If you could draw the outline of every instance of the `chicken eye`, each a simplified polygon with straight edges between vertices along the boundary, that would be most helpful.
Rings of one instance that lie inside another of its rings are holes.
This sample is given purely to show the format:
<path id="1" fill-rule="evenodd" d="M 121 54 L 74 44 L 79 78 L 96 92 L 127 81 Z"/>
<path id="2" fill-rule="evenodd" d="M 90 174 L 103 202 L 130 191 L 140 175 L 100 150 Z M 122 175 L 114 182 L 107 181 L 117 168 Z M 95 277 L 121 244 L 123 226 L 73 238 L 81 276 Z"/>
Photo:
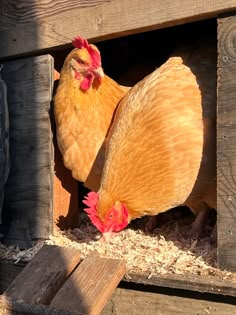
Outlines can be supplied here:
<path id="1" fill-rule="evenodd" d="M 86 65 L 87 63 L 81 59 L 77 59 L 77 62 L 81 65 Z"/>
<path id="2" fill-rule="evenodd" d="M 112 219 L 113 218 L 113 214 L 109 214 L 109 218 Z"/>

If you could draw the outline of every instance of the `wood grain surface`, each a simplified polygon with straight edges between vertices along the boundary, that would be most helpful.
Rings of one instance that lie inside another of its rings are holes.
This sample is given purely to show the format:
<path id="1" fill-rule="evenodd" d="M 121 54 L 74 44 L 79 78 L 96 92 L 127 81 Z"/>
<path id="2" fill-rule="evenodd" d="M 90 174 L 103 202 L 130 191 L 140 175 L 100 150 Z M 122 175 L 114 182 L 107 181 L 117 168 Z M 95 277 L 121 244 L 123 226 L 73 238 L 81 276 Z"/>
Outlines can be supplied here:
<path id="1" fill-rule="evenodd" d="M 123 260 L 96 257 L 89 257 L 85 259 L 73 273 L 56 295 L 49 305 L 55 308 L 85 314 L 95 315 L 100 313 L 103 308 L 121 280 L 125 272 L 125 264 Z"/>
<path id="2" fill-rule="evenodd" d="M 8 87 L 8 101 L 10 125 L 10 163 L 11 165 L 5 193 L 5 210 L 10 220 L 10 229 L 7 235 L 6 240 L 8 244 L 17 244 L 22 248 L 32 247 L 38 239 L 47 239 L 52 232 L 53 222 L 53 192 L 54 158 L 50 117 L 49 113 L 52 95 L 53 77 L 53 58 L 49 55 L 42 55 L 44 56 L 32 57 L 3 63 L 2 75 Z"/>
<path id="3" fill-rule="evenodd" d="M 32 52 L 36 52 L 58 46 L 70 44 L 73 37 L 79 34 L 93 41 L 97 41 L 145 31 L 152 30 L 174 25 L 216 17 L 220 13 L 236 10 L 236 4 L 235 0 L 219 0 L 211 1 L 199 0 L 195 1 L 181 0 L 167 0 L 163 2 L 162 0 L 148 0 L 144 1 L 134 0 L 130 1 L 124 0 L 93 0 L 54 1 L 36 0 L 28 2 L 26 0 L 10 1 L 5 0 L 0 2 L 0 58 L 19 55 Z"/>
<path id="4" fill-rule="evenodd" d="M 224 268 L 232 271 L 236 271 L 236 106 L 235 108 L 236 99 L 236 34 L 235 30 L 236 26 L 236 16 L 232 16 L 219 19 L 218 22 L 218 95 L 217 120 L 217 201 L 218 219 L 217 223 L 218 229 L 218 254 L 219 264 L 222 269 Z"/>
<path id="5" fill-rule="evenodd" d="M 12 298 L 16 300 L 20 300 L 26 303 L 33 304 L 49 304 L 54 295 L 60 288 L 74 269 L 78 264 L 80 260 L 80 254 L 78 250 L 72 248 L 68 248 L 51 245 L 44 245 L 42 249 L 36 254 L 34 258 L 22 271 L 16 278 L 4 293 L 4 296 Z"/>

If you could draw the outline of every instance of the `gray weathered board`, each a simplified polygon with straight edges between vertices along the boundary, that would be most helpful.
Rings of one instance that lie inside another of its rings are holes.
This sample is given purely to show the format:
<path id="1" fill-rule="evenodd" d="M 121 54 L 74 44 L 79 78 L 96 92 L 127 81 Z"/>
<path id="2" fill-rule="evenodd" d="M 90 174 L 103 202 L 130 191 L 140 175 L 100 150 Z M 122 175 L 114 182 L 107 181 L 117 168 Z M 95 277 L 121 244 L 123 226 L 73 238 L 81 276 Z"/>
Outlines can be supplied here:
<path id="1" fill-rule="evenodd" d="M 7 289 L 4 294 L 6 296 L 16 300 L 20 300 L 30 304 L 38 303 L 36 304 L 49 304 L 56 293 L 64 283 L 67 278 L 76 267 L 80 261 L 80 255 L 79 251 L 73 248 L 68 248 L 51 245 L 44 245 L 25 268 L 21 272 Z"/>
<path id="2" fill-rule="evenodd" d="M 52 245 L 44 245 L 30 262 L 15 279 L 0 298 L 0 313 L 4 314 L 11 310 L 13 314 L 29 314 L 45 315 L 50 314 L 85 314 L 96 315 L 100 313 L 106 304 L 108 300 L 125 274 L 126 268 L 124 260 L 108 258 L 103 258 L 96 255 L 92 255 L 86 258 L 80 264 L 80 253 L 77 249 Z M 10 299 L 9 305 L 5 302 Z"/>
<path id="3" fill-rule="evenodd" d="M 236 283 L 230 280 L 226 279 L 219 279 L 213 276 L 187 275 L 179 275 L 171 274 L 159 275 L 148 277 L 145 275 L 136 274 L 132 273 L 127 273 L 123 279 L 122 283 L 127 286 L 134 285 L 139 287 L 142 286 L 148 286 L 154 291 L 158 286 L 164 289 L 179 289 L 186 292 L 189 291 L 202 294 L 203 293 L 210 293 L 216 295 L 227 296 L 231 297 L 235 299 L 236 295 Z M 14 281 L 16 277 L 25 267 L 27 263 L 23 261 L 15 262 L 11 260 L 5 260 L 0 260 L 0 294 L 7 290 L 10 284 Z"/>
<path id="4" fill-rule="evenodd" d="M 9 147 L 9 119 L 7 99 L 7 88 L 5 82 L 2 80 L 1 75 L 1 69 L 2 65 L 0 65 L 0 223 L 2 223 L 2 207 L 4 198 L 5 186 L 9 173 L 10 166 Z"/>
<path id="5" fill-rule="evenodd" d="M 166 293 L 158 293 L 143 291 L 131 290 L 118 288 L 110 299 L 100 315 L 121 315 L 125 314 L 140 315 L 214 315 L 228 315 L 235 314 L 236 307 L 234 302 L 228 303 L 227 299 L 220 299 L 217 301 L 205 300 L 202 296 L 199 300 L 194 293 L 190 296 L 178 296 L 179 291 L 172 295 Z"/>
<path id="6" fill-rule="evenodd" d="M 5 214 L 10 222 L 10 228 L 6 238 L 7 244 L 18 244 L 21 248 L 32 247 L 35 241 L 48 238 L 52 230 L 52 217 L 53 211 L 52 202 L 53 174 L 54 162 L 51 127 L 49 114 L 52 95 L 53 75 L 53 58 L 48 55 L 16 60 L 3 63 L 2 76 L 8 87 L 8 95 L 7 93 L 10 122 L 10 154 L 11 166 L 8 181 L 6 186 L 4 210 Z"/>
<path id="7" fill-rule="evenodd" d="M 140 315 L 231 315 L 235 314 L 235 301 L 230 301 L 226 298 L 222 298 L 217 301 L 213 301 L 210 299 L 205 299 L 198 296 L 197 299 L 193 292 L 192 296 L 180 296 L 177 291 L 173 294 L 158 293 L 117 288 L 102 311 L 94 314 L 99 315 L 121 315 L 125 314 Z M 1 315 L 88 315 L 93 314 L 88 312 L 73 311 L 68 311 L 54 308 L 46 305 L 28 304 L 22 302 L 18 302 L 0 295 L 0 307 Z"/>
<path id="8" fill-rule="evenodd" d="M 73 312 L 77 312 L 81 314 L 85 314 L 96 315 L 100 313 L 106 304 L 108 300 L 123 277 L 126 269 L 124 261 L 119 259 L 105 258 L 97 257 L 92 255 L 84 259 L 84 260 L 68 279 L 52 300 L 50 304 L 52 308 Z"/>
<path id="9" fill-rule="evenodd" d="M 236 16 L 232 16 L 218 19 L 218 95 L 217 118 L 217 182 L 218 232 L 218 254 L 219 264 L 221 268 L 225 268 L 229 270 L 236 271 L 236 105 L 236 31 Z"/>
<path id="10" fill-rule="evenodd" d="M 136 0 L 87 0 L 53 1 L 35 0 L 28 1 L 24 0 L 2 0 L 0 3 L 0 58 L 4 57 L 8 57 L 54 47 L 71 43 L 72 38 L 79 33 L 86 38 L 98 40 L 107 39 L 145 31 L 152 30 L 174 25 L 216 17 L 219 13 L 236 10 L 236 0 L 216 0 L 212 1 L 198 0 L 170 0 L 166 1 L 160 0 L 148 0 L 144 1 Z"/>

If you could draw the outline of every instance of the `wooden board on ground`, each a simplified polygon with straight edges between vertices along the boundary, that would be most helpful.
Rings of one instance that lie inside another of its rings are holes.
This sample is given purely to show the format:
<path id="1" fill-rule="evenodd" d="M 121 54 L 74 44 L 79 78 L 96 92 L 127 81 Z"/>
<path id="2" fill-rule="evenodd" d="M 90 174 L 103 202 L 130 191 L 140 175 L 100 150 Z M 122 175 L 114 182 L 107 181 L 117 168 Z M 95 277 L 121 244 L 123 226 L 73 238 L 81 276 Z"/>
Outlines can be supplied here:
<path id="1" fill-rule="evenodd" d="M 236 4 L 235 0 L 219 0 L 211 1 L 199 0 L 195 1 L 183 0 L 168 1 L 156 0 L 147 0 L 141 3 L 139 0 L 130 1 L 126 0 L 72 0 L 68 3 L 63 1 L 53 1 L 53 3 L 42 0 L 32 1 L 19 0 L 16 2 L 12 0 L 2 0 L 0 4 L 0 58 L 24 54 L 71 43 L 72 38 L 79 33 L 86 38 L 99 40 L 112 38 L 165 27 L 215 17 L 220 13 L 228 11 L 232 11 L 236 9 Z"/>
<path id="2" fill-rule="evenodd" d="M 94 255 L 84 260 L 70 275 L 68 279 L 57 292 L 50 305 L 36 304 L 38 301 L 48 303 L 49 298 L 45 300 L 41 298 L 44 295 L 52 298 L 52 292 L 61 274 L 65 273 L 69 274 L 73 269 L 72 264 L 76 265 L 75 256 L 77 256 L 79 262 L 78 250 L 74 254 L 72 248 L 61 248 L 57 246 L 49 246 L 45 245 L 28 265 L 9 288 L 4 295 L 0 296 L 0 314 L 5 315 L 58 315 L 99 314 L 103 315 L 122 314 L 126 314 L 130 313 L 140 315 L 144 314 L 148 315 L 154 314 L 177 315 L 175 314 L 197 315 L 213 314 L 226 315 L 233 314 L 235 310 L 236 304 L 235 298 L 221 295 L 205 294 L 197 292 L 180 290 L 176 290 L 155 286 L 146 285 L 142 286 L 131 283 L 131 289 L 127 283 L 125 288 L 121 288 L 115 289 L 120 280 L 123 276 L 125 271 L 124 262 L 117 260 L 101 258 Z M 22 295 L 21 290 L 28 286 L 29 283 L 33 298 L 26 301 L 26 297 Z M 31 273 L 36 273 L 37 277 L 31 277 Z M 41 294 L 45 287 L 47 293 Z M 40 288 L 37 281 L 43 284 Z M 51 276 L 46 270 L 51 270 Z M 49 285 L 46 284 L 51 282 L 51 290 Z M 38 295 L 33 295 L 38 291 Z M 30 269 L 26 268 L 31 265 Z"/>
<path id="3" fill-rule="evenodd" d="M 125 273 L 125 262 L 116 259 L 100 258 L 95 256 L 86 258 L 73 273 L 56 295 L 50 304 L 52 307 L 82 314 L 88 314 L 92 315 L 99 314 L 123 277 Z"/>
<path id="4" fill-rule="evenodd" d="M 74 269 L 78 264 L 80 260 L 80 254 L 77 249 L 60 247 L 53 245 L 44 245 L 29 264 L 24 268 L 5 292 L 4 295 L 16 300 L 21 300 L 27 303 L 49 304 L 54 295 L 63 284 Z"/>
<path id="5" fill-rule="evenodd" d="M 162 294 L 142 291 L 122 289 L 118 288 L 113 295 L 100 315 L 110 315 L 114 314 L 119 315 L 127 314 L 144 315 L 152 315 L 156 314 L 161 315 L 208 315 L 212 314 L 223 315 L 230 315 L 235 313 L 235 304 L 229 304 L 222 302 L 219 303 L 208 300 L 195 299 L 193 294 L 192 298 L 173 295 Z"/>
<path id="6" fill-rule="evenodd" d="M 235 30 L 236 26 L 236 16 L 232 16 L 218 19 L 218 96 L 217 119 L 217 203 L 218 219 L 217 223 L 218 235 L 218 254 L 219 264 L 222 269 L 227 269 L 232 271 L 236 271 L 236 186 L 236 123 L 236 70 L 236 34 Z"/>
<path id="7" fill-rule="evenodd" d="M 24 268 L 25 267 L 25 263 L 20 263 L 22 262 L 17 263 L 17 264 L 12 261 L 5 260 L 1 260 L 0 263 L 0 294 L 4 294 L 3 293 L 10 285 L 15 279 L 18 275 Z"/>
<path id="8" fill-rule="evenodd" d="M 215 276 L 209 277 L 197 275 L 179 275 L 169 274 L 154 276 L 148 278 L 147 275 L 142 275 L 130 273 L 129 272 L 122 280 L 123 285 L 133 285 L 137 286 L 148 285 L 153 288 L 153 291 L 157 287 L 177 289 L 191 291 L 198 293 L 211 293 L 217 295 L 236 297 L 236 283 L 228 280 L 219 280 L 214 277 Z M 20 262 L 16 264 L 12 261 L 6 260 L 0 260 L 0 294 L 2 294 L 21 271 L 27 264 L 20 261 Z"/>
<path id="9" fill-rule="evenodd" d="M 131 290 L 122 288 L 117 288 L 102 311 L 95 314 L 100 315 L 121 315 L 125 314 L 146 315 L 152 315 L 156 314 L 161 315 L 212 315 L 230 315 L 235 313 L 235 301 L 221 298 L 218 300 L 207 299 L 204 297 L 196 296 L 193 291 L 191 296 L 185 296 L 179 291 L 164 293 L 156 293 L 144 291 Z M 13 300 L 4 296 L 0 296 L 0 311 L 1 315 L 81 315 L 87 315 L 92 313 L 84 312 L 82 313 L 78 310 L 74 312 L 65 310 L 59 310 L 46 305 L 29 304 Z"/>
<path id="10" fill-rule="evenodd" d="M 228 280 L 221 280 L 217 279 L 213 276 L 211 277 L 207 276 L 191 275 L 192 274 L 186 275 L 182 275 L 168 274 L 156 276 L 149 277 L 148 279 L 146 275 L 130 274 L 124 279 L 125 282 L 139 284 L 150 285 L 154 287 L 160 287 L 178 289 L 195 291 L 196 292 L 207 293 L 220 294 L 229 296 L 236 297 L 236 283 Z"/>
<path id="11" fill-rule="evenodd" d="M 86 314 L 80 314 L 77 312 L 72 312 L 54 309 L 48 306 L 40 304 L 28 304 L 21 301 L 17 301 L 13 299 L 2 295 L 1 297 L 0 295 L 0 314 L 3 315 L 88 315 Z"/>
<path id="12" fill-rule="evenodd" d="M 52 232 L 53 196 L 54 159 L 50 118 L 49 112 L 52 95 L 53 79 L 53 58 L 49 55 L 42 55 L 44 56 L 32 57 L 3 63 L 2 76 L 7 85 L 7 91 L 10 123 L 10 162 L 11 164 L 9 178 L 6 186 L 4 210 L 6 216 L 10 218 L 10 229 L 7 235 L 6 240 L 8 244 L 17 244 L 23 248 L 32 247 L 38 239 L 47 239 Z"/>

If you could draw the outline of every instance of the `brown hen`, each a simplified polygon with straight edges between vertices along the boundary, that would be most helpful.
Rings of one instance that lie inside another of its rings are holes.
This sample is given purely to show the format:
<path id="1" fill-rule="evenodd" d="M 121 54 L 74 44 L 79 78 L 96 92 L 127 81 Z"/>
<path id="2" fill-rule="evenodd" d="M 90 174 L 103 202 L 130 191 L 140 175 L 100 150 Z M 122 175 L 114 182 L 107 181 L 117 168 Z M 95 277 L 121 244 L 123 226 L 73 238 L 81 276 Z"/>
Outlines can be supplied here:
<path id="1" fill-rule="evenodd" d="M 84 202 L 88 205 L 87 213 L 94 224 L 102 232 L 118 231 L 122 229 L 133 219 L 147 215 L 152 216 L 184 203 L 190 194 L 192 190 L 198 174 L 202 158 L 203 142 L 203 128 L 201 98 L 201 94 L 197 80 L 190 68 L 184 64 L 184 58 L 180 57 L 170 57 L 167 62 L 133 87 L 122 99 L 118 109 L 110 132 L 101 184 L 98 194 L 91 192 Z"/>
<path id="2" fill-rule="evenodd" d="M 215 43 L 198 43 L 189 50 L 180 50 L 163 65 L 132 88 L 121 101 L 109 134 L 105 165 L 100 188 L 98 194 L 90 192 L 84 202 L 88 207 L 87 212 L 94 225 L 102 232 L 118 231 L 124 228 L 133 219 L 147 215 L 153 216 L 179 205 L 187 205 L 198 216 L 193 227 L 195 231 L 199 230 L 207 209 L 216 207 L 216 192 L 215 131 L 216 85 L 216 56 Z"/>
<path id="3" fill-rule="evenodd" d="M 191 230 L 191 235 L 198 235 L 202 233 L 204 228 L 204 224 L 207 219 L 210 209 L 216 209 L 216 70 L 217 72 L 216 65 L 216 42 L 212 39 L 198 41 L 194 44 L 183 46 L 175 52 L 174 56 L 181 56 L 185 65 L 189 67 L 196 78 L 201 94 L 201 102 L 203 113 L 203 135 L 204 139 L 203 146 L 203 151 L 200 169 L 195 183 L 193 189 L 184 204 L 189 207 L 196 217 Z M 158 216 L 149 218 L 146 225 L 146 231 L 151 232 L 155 227 L 158 220 Z"/>
<path id="4" fill-rule="evenodd" d="M 73 44 L 76 48 L 70 52 L 66 58 L 60 74 L 59 84 L 54 99 L 54 113 L 56 125 L 57 137 L 58 146 L 63 157 L 64 165 L 72 171 L 72 177 L 84 183 L 90 173 L 91 188 L 94 188 L 93 183 L 93 176 L 90 172 L 97 155 L 103 143 L 112 119 L 113 113 L 118 103 L 125 93 L 127 92 L 128 88 L 121 86 L 104 74 L 102 70 L 100 53 L 95 45 L 89 45 L 87 41 L 78 35 L 73 41 Z M 103 157 L 99 165 L 98 162 L 98 173 L 100 173 L 103 163 Z M 94 175 L 96 175 L 97 169 L 93 168 Z"/>

